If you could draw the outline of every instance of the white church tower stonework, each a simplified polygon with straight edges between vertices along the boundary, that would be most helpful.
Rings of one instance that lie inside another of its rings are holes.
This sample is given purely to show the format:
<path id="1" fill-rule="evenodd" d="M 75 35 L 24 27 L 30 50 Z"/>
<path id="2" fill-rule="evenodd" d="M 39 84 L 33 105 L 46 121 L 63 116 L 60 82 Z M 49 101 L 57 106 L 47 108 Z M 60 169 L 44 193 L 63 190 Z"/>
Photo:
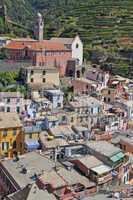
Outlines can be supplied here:
<path id="1" fill-rule="evenodd" d="M 42 41 L 43 40 L 44 26 L 43 18 L 41 13 L 38 13 L 37 16 L 37 20 L 35 25 L 35 29 L 34 33 L 37 40 Z"/>

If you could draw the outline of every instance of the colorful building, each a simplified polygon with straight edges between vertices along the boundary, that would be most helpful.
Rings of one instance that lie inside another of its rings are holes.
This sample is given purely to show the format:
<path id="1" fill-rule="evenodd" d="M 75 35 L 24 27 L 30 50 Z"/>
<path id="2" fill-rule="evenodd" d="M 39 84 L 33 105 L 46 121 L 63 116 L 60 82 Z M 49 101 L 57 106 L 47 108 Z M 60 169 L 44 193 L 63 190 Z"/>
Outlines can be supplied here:
<path id="1" fill-rule="evenodd" d="M 106 184 L 106 186 L 110 184 L 112 180 L 111 169 L 110 167 L 106 165 L 95 157 L 91 155 L 85 155 L 87 156 L 76 159 L 72 161 L 82 173 L 92 181 L 96 182 L 96 183 L 99 188 L 105 186 Z"/>
<path id="2" fill-rule="evenodd" d="M 8 44 L 5 47 L 8 53 L 10 59 L 14 61 L 27 61 L 34 64 L 35 65 L 39 66 L 50 65 L 56 64 L 61 76 L 64 76 L 66 74 L 66 70 L 68 66 L 68 60 L 75 59 L 78 64 L 78 65 L 82 65 L 83 61 L 83 44 L 79 36 L 77 36 L 74 38 L 53 38 L 50 40 L 44 40 L 43 38 L 44 34 L 43 32 L 44 28 L 44 24 L 42 16 L 40 13 L 38 13 L 35 25 L 34 33 L 37 40 L 35 40 L 28 38 L 23 38 L 19 40 L 13 40 Z"/>
<path id="3" fill-rule="evenodd" d="M 102 102 L 90 96 L 88 96 L 82 95 L 84 96 L 77 97 L 72 101 L 69 102 L 69 109 L 71 109 L 71 111 L 75 112 L 77 117 L 77 124 L 85 125 L 90 129 L 96 125 L 99 119 L 102 114 L 103 106 Z"/>
<path id="4" fill-rule="evenodd" d="M 52 169 L 54 166 L 54 162 L 53 162 L 45 157 L 36 152 L 30 152 L 23 155 L 25 156 L 19 157 L 19 162 L 13 162 L 13 160 L 11 159 L 4 160 L 0 162 L 0 186 L 3 191 L 4 191 L 4 194 L 11 194 L 21 190 L 28 185 L 36 182 L 39 176 L 43 174 L 43 171 L 47 171 L 52 170 Z"/>
<path id="5" fill-rule="evenodd" d="M 129 175 L 127 178 L 127 174 L 129 174 L 129 161 L 129 157 L 125 154 L 124 153 L 121 149 L 105 141 L 100 141 L 90 142 L 91 141 L 87 142 L 86 146 L 88 150 L 88 152 L 95 156 L 96 158 L 100 160 L 104 163 L 112 168 L 112 174 L 113 180 L 116 184 L 117 181 L 119 184 L 124 182 L 125 176 L 126 178 L 126 183 L 129 179 Z M 126 171 L 124 170 L 125 168 L 126 166 Z"/>
<path id="6" fill-rule="evenodd" d="M 13 157 L 13 155 L 22 154 L 23 154 L 24 150 L 24 136 L 22 128 L 22 125 L 18 115 L 15 113 L 5 113 L 1 112 L 0 115 L 0 147 L 1 145 L 0 152 L 0 156 L 3 157 Z"/>
<path id="7" fill-rule="evenodd" d="M 24 99 L 24 95 L 19 92 L 0 92 L 0 112 L 14 112 L 19 113 L 25 110 L 25 103 L 26 103 Z"/>
<path id="8" fill-rule="evenodd" d="M 60 83 L 59 77 L 59 73 L 57 69 L 58 68 L 56 68 L 52 66 L 33 66 L 25 68 L 24 69 L 24 77 L 26 84 L 28 84 L 32 86 L 37 85 L 44 85 L 44 86 L 49 84 L 50 85 L 54 86 L 59 87 Z"/>
<path id="9" fill-rule="evenodd" d="M 78 78 L 72 81 L 73 88 L 73 91 L 75 95 L 89 94 L 93 94 L 91 93 L 96 92 L 98 86 L 97 82 L 87 79 L 83 78 Z"/>
<path id="10" fill-rule="evenodd" d="M 82 65 L 83 63 L 83 44 L 79 36 L 77 35 L 76 37 L 72 38 L 51 38 L 51 41 L 59 42 L 65 45 L 66 47 L 67 48 L 71 50 L 72 54 L 72 58 L 75 59 L 78 65 Z"/>
<path id="11" fill-rule="evenodd" d="M 27 61 L 34 64 L 39 66 L 50 65 L 56 64 L 60 72 L 60 75 L 64 75 L 66 71 L 67 63 L 68 60 L 71 59 L 71 50 L 67 49 L 63 44 L 55 42 L 48 40 L 38 41 L 34 41 L 24 40 L 20 41 L 16 40 L 12 41 L 5 47 L 7 49 L 9 57 L 9 59 L 16 61 Z"/>
<path id="12" fill-rule="evenodd" d="M 44 92 L 44 96 L 45 96 L 50 100 L 48 101 L 52 102 L 52 107 L 53 109 L 58 108 L 63 108 L 63 95 L 64 95 L 62 91 L 60 90 L 45 90 Z"/>

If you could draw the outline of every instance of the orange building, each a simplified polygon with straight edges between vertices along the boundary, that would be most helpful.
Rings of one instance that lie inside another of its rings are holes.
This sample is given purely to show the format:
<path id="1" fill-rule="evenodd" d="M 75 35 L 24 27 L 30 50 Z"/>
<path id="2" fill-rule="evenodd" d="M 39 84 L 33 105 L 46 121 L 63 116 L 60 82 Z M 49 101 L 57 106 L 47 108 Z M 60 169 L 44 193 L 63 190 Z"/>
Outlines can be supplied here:
<path id="1" fill-rule="evenodd" d="M 13 157 L 13 155 L 23 154 L 24 150 L 24 136 L 22 128 L 22 125 L 18 115 L 15 113 L 5 113 L 1 112 L 0 115 L 0 156 L 3 157 Z"/>

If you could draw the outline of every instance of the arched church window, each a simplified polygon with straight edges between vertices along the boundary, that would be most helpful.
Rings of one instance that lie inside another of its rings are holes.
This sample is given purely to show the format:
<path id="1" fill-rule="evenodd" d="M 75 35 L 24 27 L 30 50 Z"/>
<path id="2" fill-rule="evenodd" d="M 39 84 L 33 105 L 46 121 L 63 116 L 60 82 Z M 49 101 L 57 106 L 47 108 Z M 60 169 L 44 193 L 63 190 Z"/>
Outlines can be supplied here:
<path id="1" fill-rule="evenodd" d="M 80 47 L 79 46 L 78 42 L 76 45 L 76 48 Z"/>

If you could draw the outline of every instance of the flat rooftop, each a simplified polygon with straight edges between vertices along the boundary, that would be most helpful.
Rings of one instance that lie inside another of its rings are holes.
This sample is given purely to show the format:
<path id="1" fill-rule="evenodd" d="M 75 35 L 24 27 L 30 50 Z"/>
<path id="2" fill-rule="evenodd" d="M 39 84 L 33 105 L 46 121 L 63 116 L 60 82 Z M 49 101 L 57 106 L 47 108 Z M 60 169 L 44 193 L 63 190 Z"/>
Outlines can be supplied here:
<path id="1" fill-rule="evenodd" d="M 69 105 L 75 108 L 84 107 L 88 107 L 93 106 L 91 107 L 98 105 L 102 105 L 102 102 L 101 102 L 95 98 L 88 96 L 83 96 L 75 98 L 75 100 L 70 102 Z"/>
<path id="2" fill-rule="evenodd" d="M 121 99 L 118 101 L 117 102 L 127 106 L 133 108 L 133 100 L 125 100 Z"/>
<path id="3" fill-rule="evenodd" d="M 61 165 L 57 169 L 57 171 L 54 170 L 54 169 L 50 172 L 43 172 L 45 173 L 41 176 L 41 180 L 45 185 L 45 183 L 49 183 L 53 185 L 55 188 L 59 188 L 63 186 L 67 185 L 71 186 L 76 184 L 78 183 L 83 184 L 86 188 L 88 187 L 95 186 L 95 183 L 91 181 L 86 177 L 77 172 L 76 170 L 72 168 L 71 170 L 66 169 L 65 167 Z"/>
<path id="4" fill-rule="evenodd" d="M 79 161 L 89 169 L 94 167 L 99 166 L 103 164 L 103 162 L 102 162 L 95 157 L 90 155 L 89 155 L 76 159 Z"/>
<path id="5" fill-rule="evenodd" d="M 102 164 L 102 165 L 94 167 L 95 168 L 91 168 L 91 170 L 95 172 L 99 175 L 110 172 L 111 170 L 111 168 L 106 165 Z"/>
<path id="6" fill-rule="evenodd" d="M 60 173 L 58 173 L 54 170 L 50 171 L 49 173 L 45 172 L 43 174 L 40 178 L 40 179 L 44 184 L 47 183 L 51 184 L 55 189 L 63 187 L 67 185 L 67 184 L 64 180 L 59 174 Z"/>
<path id="7" fill-rule="evenodd" d="M 21 127 L 22 127 L 22 124 L 19 118 L 19 115 L 16 113 L 10 113 L 0 112 L 0 129 L 14 128 Z"/>
<path id="8" fill-rule="evenodd" d="M 115 145 L 115 141 L 116 143 L 120 143 L 120 141 L 122 141 L 128 143 L 128 144 L 133 145 L 133 135 L 131 135 L 132 133 L 129 135 L 128 135 L 124 134 L 126 135 L 122 134 L 124 135 L 120 134 L 116 135 L 113 139 L 112 137 L 112 141 Z"/>
<path id="9" fill-rule="evenodd" d="M 41 133 L 40 133 L 39 137 L 41 142 L 45 147 L 46 148 L 51 149 L 52 148 L 56 148 L 58 146 L 67 146 L 68 145 L 67 141 L 61 138 L 55 138 L 52 140 L 48 140 L 48 136 L 45 136 L 43 132 Z"/>
<path id="10" fill-rule="evenodd" d="M 50 93 L 54 95 L 63 95 L 63 92 L 60 90 L 54 89 L 56 90 L 52 89 L 54 90 L 46 90 L 46 93 Z"/>
<path id="11" fill-rule="evenodd" d="M 55 196 L 51 193 L 52 194 L 48 193 L 48 191 L 47 190 L 43 190 L 39 189 L 37 185 L 34 183 L 35 184 L 30 184 L 26 186 L 26 187 L 21 190 L 9 195 L 8 196 L 9 199 L 12 200 L 37 200 L 35 199 L 40 200 L 56 200 Z"/>
<path id="12" fill-rule="evenodd" d="M 77 132 L 84 132 L 89 131 L 89 129 L 85 127 L 76 125 L 75 125 L 71 127 L 73 128 L 72 129 Z"/>
<path id="13" fill-rule="evenodd" d="M 29 152 L 31 153 L 27 153 L 22 156 L 19 157 L 19 161 L 17 162 L 15 162 L 12 160 L 11 159 L 2 161 L 2 164 L 4 167 L 12 177 L 14 180 L 21 188 L 26 186 L 26 185 L 34 182 L 35 181 L 31 178 L 36 174 L 38 176 L 40 175 L 45 171 L 49 172 L 54 166 L 54 162 L 36 152 Z M 26 167 L 27 173 L 22 173 L 22 169 Z"/>
<path id="14" fill-rule="evenodd" d="M 87 142 L 86 146 L 87 144 L 87 148 L 88 146 L 91 150 L 92 149 L 97 152 L 101 153 L 101 154 L 106 156 L 109 157 L 110 157 L 118 153 L 122 152 L 122 150 L 117 147 L 116 147 L 112 144 L 109 143 L 105 141 L 102 141 L 90 142 L 91 141 Z"/>
<path id="15" fill-rule="evenodd" d="M 54 135 L 55 136 L 60 135 L 64 135 L 68 136 L 72 134 L 76 134 L 74 132 L 71 128 L 71 126 L 67 125 L 62 125 L 58 126 L 54 128 L 50 128 L 50 133 Z"/>

